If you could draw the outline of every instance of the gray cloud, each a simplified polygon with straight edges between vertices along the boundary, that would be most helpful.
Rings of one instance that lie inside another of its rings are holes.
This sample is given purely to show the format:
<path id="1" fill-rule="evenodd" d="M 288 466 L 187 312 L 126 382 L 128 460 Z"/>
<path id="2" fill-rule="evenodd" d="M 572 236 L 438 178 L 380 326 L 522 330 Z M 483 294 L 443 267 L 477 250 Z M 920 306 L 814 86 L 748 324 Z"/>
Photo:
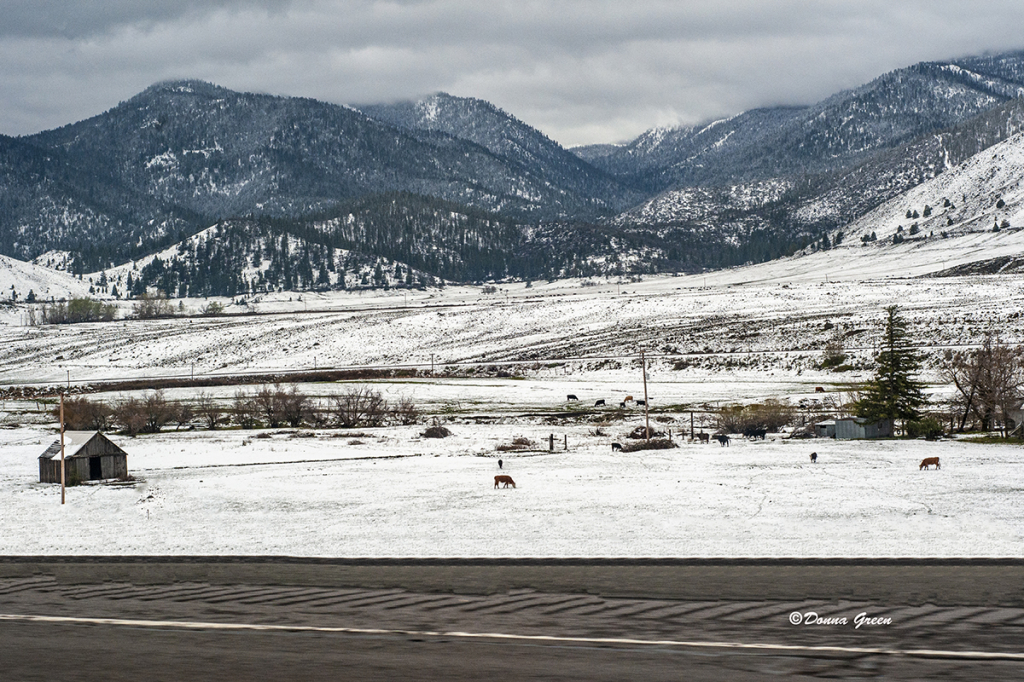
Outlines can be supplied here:
<path id="1" fill-rule="evenodd" d="M 1017 28 L 1024 24 L 1024 8 L 1018 0 L 964 3 L 950 0 L 802 0 L 637 1 L 579 0 L 414 0 L 383 2 L 375 0 L 174 0 L 169 2 L 16 0 L 0 28 L 0 133 L 25 134 L 78 120 L 102 111 L 161 79 L 197 77 L 234 89 L 306 96 L 339 103 L 387 101 L 414 97 L 438 90 L 489 100 L 566 145 L 627 139 L 657 125 L 693 124 L 763 105 L 812 103 L 839 90 L 857 86 L 889 70 L 922 61 L 1024 47 Z"/>
<path id="2" fill-rule="evenodd" d="M 269 10 L 279 10 L 290 4 L 291 0 L 150 0 L 142 1 L 136 0 L 7 0 L 2 3 L 3 20 L 0 24 L 0 36 L 56 36 L 70 38 L 81 38 L 104 33 L 126 26 L 150 26 L 190 16 L 199 16 L 219 8 L 232 7 L 243 9 L 262 8 Z"/>

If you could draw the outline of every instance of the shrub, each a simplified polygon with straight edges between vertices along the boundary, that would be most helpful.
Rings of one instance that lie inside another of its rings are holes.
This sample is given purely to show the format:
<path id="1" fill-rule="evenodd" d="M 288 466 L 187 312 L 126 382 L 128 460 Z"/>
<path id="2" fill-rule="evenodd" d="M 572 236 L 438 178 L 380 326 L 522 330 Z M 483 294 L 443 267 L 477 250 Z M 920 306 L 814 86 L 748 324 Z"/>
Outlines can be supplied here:
<path id="1" fill-rule="evenodd" d="M 88 298 L 73 298 L 66 304 L 61 302 L 48 306 L 42 306 L 42 322 L 46 324 L 70 324 L 101 321 L 111 321 L 115 318 L 117 309 L 113 304 L 102 302 Z"/>
<path id="2" fill-rule="evenodd" d="M 647 439 L 647 428 L 644 426 L 638 426 L 625 437 L 632 439 Z M 652 428 L 650 432 L 650 437 L 655 438 L 663 436 L 664 434 Z"/>
<path id="3" fill-rule="evenodd" d="M 141 295 L 133 306 L 133 315 L 138 319 L 149 319 L 165 317 L 170 317 L 174 315 L 174 309 L 163 292 L 159 292 L 155 294 L 145 293 Z"/>
<path id="4" fill-rule="evenodd" d="M 724 433 L 743 433 L 753 429 L 764 429 L 770 432 L 776 432 L 781 428 L 792 423 L 796 415 L 796 409 L 784 401 L 770 399 L 758 404 L 725 406 L 718 411 L 717 427 Z"/>
<path id="5" fill-rule="evenodd" d="M 499 445 L 496 449 L 503 452 L 521 450 L 530 448 L 534 446 L 533 442 L 527 438 L 519 436 L 521 437 L 515 437 L 509 445 Z"/>
<path id="6" fill-rule="evenodd" d="M 623 444 L 622 449 L 623 452 L 632 452 L 644 450 L 669 449 L 679 447 L 676 443 L 666 438 L 653 438 L 649 440 L 640 440 L 635 442 Z"/>
<path id="7" fill-rule="evenodd" d="M 434 425 L 427 428 L 421 435 L 423 438 L 445 438 L 451 436 L 452 432 L 444 426 Z"/>
<path id="8" fill-rule="evenodd" d="M 916 421 L 908 421 L 905 426 L 908 437 L 913 438 L 923 437 L 927 440 L 935 440 L 944 435 L 945 431 L 943 424 L 939 422 L 936 418 L 928 416 Z"/>
<path id="9" fill-rule="evenodd" d="M 213 316 L 222 315 L 226 309 L 220 302 L 212 301 L 199 309 L 200 314 L 204 316 Z"/>

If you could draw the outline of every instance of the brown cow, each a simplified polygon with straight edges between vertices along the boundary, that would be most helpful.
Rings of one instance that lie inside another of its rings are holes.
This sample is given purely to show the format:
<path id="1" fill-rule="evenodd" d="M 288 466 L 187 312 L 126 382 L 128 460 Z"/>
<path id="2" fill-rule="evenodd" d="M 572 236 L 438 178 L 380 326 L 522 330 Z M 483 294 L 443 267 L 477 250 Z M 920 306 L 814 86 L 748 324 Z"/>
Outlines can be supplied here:
<path id="1" fill-rule="evenodd" d="M 824 393 L 825 391 L 824 387 L 822 387 L 818 386 L 814 389 L 816 393 Z"/>
<path id="2" fill-rule="evenodd" d="M 515 483 L 511 477 L 507 475 L 496 475 L 494 478 L 495 483 L 494 484 L 495 489 L 498 488 L 500 483 L 504 483 L 504 487 L 507 488 L 511 484 L 514 489 L 516 487 Z"/>
<path id="3" fill-rule="evenodd" d="M 923 459 L 918 469 L 927 469 L 930 465 L 934 465 L 936 469 L 940 469 L 939 457 L 932 457 Z"/>

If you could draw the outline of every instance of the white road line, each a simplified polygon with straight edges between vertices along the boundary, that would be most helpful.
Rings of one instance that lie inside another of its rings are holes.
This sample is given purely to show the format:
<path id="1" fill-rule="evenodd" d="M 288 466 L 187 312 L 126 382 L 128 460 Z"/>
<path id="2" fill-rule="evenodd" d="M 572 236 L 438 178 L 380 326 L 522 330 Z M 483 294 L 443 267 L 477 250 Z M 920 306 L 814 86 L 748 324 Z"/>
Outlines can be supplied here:
<path id="1" fill-rule="evenodd" d="M 15 621 L 39 623 L 104 625 L 130 627 L 199 630 L 283 632 L 305 632 L 426 637 L 439 637 L 561 643 L 658 646 L 804 652 L 869 654 L 990 660 L 1024 660 L 1024 653 L 914 649 L 896 649 L 861 647 L 819 646 L 711 641 L 659 640 L 619 638 L 512 634 L 506 633 L 476 633 L 453 631 L 434 631 L 267 624 L 203 622 L 51 616 L 16 614 L 0 614 L 0 621 Z"/>

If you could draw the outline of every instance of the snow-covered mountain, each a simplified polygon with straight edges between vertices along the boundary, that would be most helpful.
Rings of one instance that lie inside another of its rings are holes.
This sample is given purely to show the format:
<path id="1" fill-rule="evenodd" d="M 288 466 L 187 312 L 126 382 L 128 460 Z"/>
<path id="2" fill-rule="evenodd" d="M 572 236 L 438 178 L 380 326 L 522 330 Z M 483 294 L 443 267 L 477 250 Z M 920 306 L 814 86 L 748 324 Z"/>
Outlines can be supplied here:
<path id="1" fill-rule="evenodd" d="M 76 250 L 87 268 L 129 260 L 174 243 L 220 219 L 252 215 L 294 218 L 327 212 L 341 202 L 387 192 L 405 191 L 527 219 L 592 217 L 622 204 L 618 183 L 553 144 L 537 147 L 537 159 L 505 157 L 471 140 L 437 132 L 415 131 L 366 116 L 351 108 L 307 99 L 240 93 L 199 81 L 174 81 L 156 85 L 97 117 L 25 138 L 0 138 L 0 252 L 29 260 L 50 249 Z M 538 160 L 543 147 L 551 157 L 546 165 Z M 507 127 L 505 133 L 514 137 L 523 125 Z"/>
<path id="2" fill-rule="evenodd" d="M 859 88 L 838 93 L 812 106 L 757 109 L 700 126 L 650 130 L 627 144 L 612 149 L 605 145 L 573 149 L 580 157 L 618 177 L 641 181 L 649 190 L 660 191 L 684 185 L 731 184 L 781 177 L 833 172 L 856 165 L 876 153 L 908 143 L 925 134 L 959 124 L 1005 102 L 1024 95 L 1024 52 L 978 57 L 942 62 L 927 62 L 890 72 Z"/>
<path id="3" fill-rule="evenodd" d="M 626 145 L 604 145 L 568 151 L 533 128 L 485 101 L 439 94 L 414 102 L 347 107 L 306 99 L 239 93 L 198 81 L 162 82 L 92 119 L 23 138 L 0 137 L 0 253 L 79 274 L 101 272 L 126 263 L 136 273 L 129 288 L 160 286 L 169 293 L 242 292 L 258 287 L 340 286 L 336 254 L 342 253 L 357 283 L 371 267 L 370 285 L 517 278 L 525 279 L 702 271 L 830 247 L 862 237 L 861 217 L 1024 129 L 1024 52 L 915 65 L 810 106 L 757 109 L 697 127 L 651 130 Z M 929 235 L 937 214 L 972 227 L 981 221 L 950 214 L 953 208 L 929 202 Z M 277 267 L 257 265 L 268 254 L 278 254 Z M 219 242 L 199 234 L 217 223 Z M 984 214 L 999 226 L 1016 218 Z"/>
<path id="4" fill-rule="evenodd" d="M 433 141 L 438 138 L 428 133 L 441 133 L 458 140 L 467 140 L 485 148 L 493 154 L 516 164 L 534 174 L 542 176 L 566 193 L 588 198 L 599 209 L 620 208 L 641 198 L 640 194 L 587 163 L 539 131 L 486 101 L 473 98 L 455 97 L 442 92 L 422 99 L 386 105 L 363 105 L 359 110 L 374 118 L 420 134 L 425 139 Z"/>

